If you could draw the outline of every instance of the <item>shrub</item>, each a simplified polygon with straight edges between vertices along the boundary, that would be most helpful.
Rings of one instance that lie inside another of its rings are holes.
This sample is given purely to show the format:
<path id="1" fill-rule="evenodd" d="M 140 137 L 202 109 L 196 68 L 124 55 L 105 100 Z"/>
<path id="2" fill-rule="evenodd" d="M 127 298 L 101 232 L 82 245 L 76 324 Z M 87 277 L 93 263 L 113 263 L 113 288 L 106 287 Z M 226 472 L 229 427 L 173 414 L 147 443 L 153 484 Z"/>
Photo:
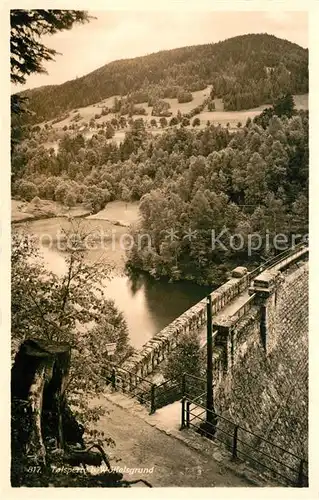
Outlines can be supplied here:
<path id="1" fill-rule="evenodd" d="M 198 336 L 193 333 L 189 334 L 184 334 L 179 338 L 179 342 L 175 349 L 171 353 L 168 357 L 164 371 L 164 375 L 167 380 L 172 379 L 177 382 L 181 382 L 182 377 L 185 372 L 196 377 L 203 377 L 205 373 L 205 355 L 201 350 Z M 193 379 L 189 378 L 187 382 L 187 392 L 194 395 L 201 394 L 206 387 L 202 387 L 202 383 L 198 383 L 197 379 Z"/>
<path id="2" fill-rule="evenodd" d="M 184 103 L 192 101 L 193 99 L 192 93 L 187 91 L 180 91 L 178 95 L 178 102 L 180 103 Z"/>
<path id="3" fill-rule="evenodd" d="M 70 190 L 70 183 L 65 181 L 63 181 L 59 183 L 55 190 L 55 200 L 63 204 L 65 203 L 65 200 L 67 195 Z"/>
<path id="4" fill-rule="evenodd" d="M 166 118 L 165 117 L 161 117 L 159 121 L 162 128 L 166 127 L 168 123 Z"/>
<path id="5" fill-rule="evenodd" d="M 107 107 L 103 107 L 101 112 L 101 116 L 106 116 L 109 112 L 109 108 Z"/>
<path id="6" fill-rule="evenodd" d="M 23 199 L 30 202 L 34 197 L 38 196 L 39 191 L 37 187 L 33 182 L 25 180 L 23 180 L 19 183 L 18 188 L 18 195 Z"/>
<path id="7" fill-rule="evenodd" d="M 84 201 L 87 205 L 91 207 L 94 212 L 97 212 L 105 207 L 106 203 L 110 200 L 110 194 L 108 190 L 99 188 L 96 186 L 90 186 L 84 195 Z"/>
<path id="8" fill-rule="evenodd" d="M 150 123 L 152 127 L 157 127 L 157 123 L 156 119 L 151 119 Z"/>
<path id="9" fill-rule="evenodd" d="M 177 118 L 178 117 L 172 117 L 169 123 L 170 126 L 173 126 L 178 125 L 179 121 Z"/>
<path id="10" fill-rule="evenodd" d="M 134 106 L 133 110 L 132 110 L 134 115 L 146 115 L 147 113 L 145 108 L 140 106 Z"/>
<path id="11" fill-rule="evenodd" d="M 188 118 L 184 117 L 182 119 L 181 125 L 185 127 L 185 126 L 189 126 L 190 124 L 190 120 Z"/>
<path id="12" fill-rule="evenodd" d="M 55 198 L 55 190 L 59 183 L 60 183 L 60 179 L 57 177 L 52 176 L 48 178 L 39 186 L 39 196 L 44 199 L 50 200 L 54 200 Z"/>
<path id="13" fill-rule="evenodd" d="M 213 101 L 209 101 L 208 104 L 208 111 L 215 111 L 215 102 Z"/>
<path id="14" fill-rule="evenodd" d="M 75 121 L 76 122 L 80 120 L 81 118 L 81 117 L 80 113 L 78 113 L 74 115 L 71 119 L 71 121 Z"/>
<path id="15" fill-rule="evenodd" d="M 77 198 L 75 193 L 72 190 L 68 192 L 63 203 L 69 207 L 72 207 L 76 205 Z"/>

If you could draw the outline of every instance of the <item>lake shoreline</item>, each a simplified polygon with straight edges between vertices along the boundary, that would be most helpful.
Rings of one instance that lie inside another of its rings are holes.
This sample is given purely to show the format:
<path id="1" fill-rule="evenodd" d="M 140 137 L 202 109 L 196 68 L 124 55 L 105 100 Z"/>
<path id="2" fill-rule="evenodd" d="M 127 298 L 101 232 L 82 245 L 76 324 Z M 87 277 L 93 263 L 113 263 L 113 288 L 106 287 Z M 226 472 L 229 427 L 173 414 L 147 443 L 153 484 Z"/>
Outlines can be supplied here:
<path id="1" fill-rule="evenodd" d="M 93 250 L 89 249 L 85 258 L 85 262 L 90 265 L 97 262 L 107 266 L 111 265 L 109 277 L 105 284 L 105 296 L 114 301 L 115 305 L 123 314 L 128 327 L 130 342 L 135 349 L 139 349 L 155 335 L 183 313 L 206 296 L 211 291 L 211 287 L 199 286 L 190 282 L 170 282 L 166 279 L 155 279 L 147 272 L 130 273 L 127 267 L 127 257 L 124 247 L 120 244 L 122 235 L 127 234 L 128 220 L 138 219 L 138 205 L 121 202 L 111 202 L 101 213 L 82 218 L 79 222 L 87 227 L 90 232 L 100 231 L 105 241 L 100 240 Z M 63 229 L 67 229 L 72 222 L 65 217 L 52 217 L 38 220 L 33 219 L 15 224 L 13 230 L 18 231 L 22 230 L 40 242 L 40 251 L 45 267 L 50 271 L 61 276 L 65 273 L 65 261 L 66 253 L 57 244 Z M 126 226 L 116 225 L 116 221 L 124 221 Z M 106 242 L 108 233 L 112 237 Z"/>
<path id="2" fill-rule="evenodd" d="M 40 220 L 61 217 L 70 218 L 68 217 L 77 218 L 85 217 L 92 214 L 92 211 L 82 204 L 69 208 L 55 201 L 39 199 L 29 202 L 13 199 L 11 201 L 11 223 L 15 224 L 23 222 Z"/>

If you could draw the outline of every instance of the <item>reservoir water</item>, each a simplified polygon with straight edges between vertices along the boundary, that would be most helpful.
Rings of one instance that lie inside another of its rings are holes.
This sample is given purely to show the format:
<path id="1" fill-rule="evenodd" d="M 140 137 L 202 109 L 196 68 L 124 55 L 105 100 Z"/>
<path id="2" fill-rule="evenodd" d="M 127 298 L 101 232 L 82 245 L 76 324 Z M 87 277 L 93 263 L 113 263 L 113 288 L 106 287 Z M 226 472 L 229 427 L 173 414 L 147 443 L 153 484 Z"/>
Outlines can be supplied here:
<path id="1" fill-rule="evenodd" d="M 186 282 L 171 283 L 161 280 L 156 280 L 145 274 L 141 274 L 133 279 L 124 273 L 125 251 L 121 250 L 116 243 L 122 234 L 128 229 L 124 227 L 116 226 L 107 220 L 85 219 L 85 228 L 89 230 L 98 230 L 110 235 L 99 247 L 89 250 L 85 258 L 88 263 L 103 259 L 107 262 L 114 262 L 114 267 L 110 279 L 106 284 L 105 295 L 114 300 L 118 308 L 122 311 L 127 322 L 131 344 L 136 348 L 140 347 L 163 328 L 193 305 L 203 298 L 211 291 L 210 287 L 201 286 Z M 65 252 L 60 251 L 56 236 L 62 227 L 66 227 L 68 223 L 66 219 L 60 218 L 51 218 L 19 224 L 29 233 L 41 238 L 41 251 L 46 267 L 57 274 L 63 274 L 65 267 Z"/>

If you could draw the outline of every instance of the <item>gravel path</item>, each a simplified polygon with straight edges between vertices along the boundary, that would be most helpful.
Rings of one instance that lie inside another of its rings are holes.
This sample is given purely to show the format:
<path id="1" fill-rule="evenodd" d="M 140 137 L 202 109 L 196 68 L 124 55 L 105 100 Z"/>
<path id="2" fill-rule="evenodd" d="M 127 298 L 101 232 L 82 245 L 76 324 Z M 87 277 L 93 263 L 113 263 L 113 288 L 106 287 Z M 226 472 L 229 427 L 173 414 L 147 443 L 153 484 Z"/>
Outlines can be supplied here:
<path id="1" fill-rule="evenodd" d="M 148 481 L 155 487 L 170 487 L 175 486 L 184 487 L 188 486 L 199 487 L 246 487 L 252 485 L 248 481 L 237 476 L 213 459 L 208 458 L 195 450 L 190 449 L 187 445 L 151 426 L 132 413 L 115 405 L 109 401 L 104 402 L 110 413 L 101 418 L 98 425 L 99 430 L 103 430 L 105 434 L 113 438 L 117 446 L 109 451 L 112 467 L 126 468 L 125 479 L 135 479 L 142 478 Z M 131 471 L 135 468 L 141 471 Z"/>

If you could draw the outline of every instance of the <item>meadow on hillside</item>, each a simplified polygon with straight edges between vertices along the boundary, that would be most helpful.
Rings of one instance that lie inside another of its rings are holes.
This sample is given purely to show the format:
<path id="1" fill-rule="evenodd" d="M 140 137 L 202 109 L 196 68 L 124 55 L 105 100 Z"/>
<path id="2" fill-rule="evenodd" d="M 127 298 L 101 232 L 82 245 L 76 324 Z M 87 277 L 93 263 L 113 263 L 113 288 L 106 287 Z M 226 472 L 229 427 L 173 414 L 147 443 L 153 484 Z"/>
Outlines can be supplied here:
<path id="1" fill-rule="evenodd" d="M 96 117 L 105 106 L 112 107 L 114 100 L 121 96 L 113 96 L 98 103 L 81 108 L 72 110 L 66 118 L 54 124 L 54 120 L 40 124 L 41 128 L 47 124 L 52 126 L 58 135 L 62 134 L 66 127 L 70 126 L 75 114 L 80 113 L 80 118 L 76 123 L 76 130 L 83 132 L 88 139 L 96 132 L 95 128 L 88 127 L 90 120 L 94 120 L 96 126 L 104 126 L 113 119 L 117 119 L 116 113 L 109 113 L 106 117 L 102 116 Z M 208 121 L 215 126 L 219 124 L 223 127 L 227 126 L 231 129 L 236 129 L 240 123 L 243 126 L 248 118 L 252 119 L 259 115 L 268 105 L 262 105 L 251 109 L 236 111 L 224 111 L 222 99 L 214 99 L 216 111 L 208 111 L 207 106 L 195 117 L 201 121 L 197 128 L 205 128 Z M 169 125 L 170 118 L 175 117 L 179 111 L 183 114 L 188 113 L 193 109 L 202 104 L 209 94 L 211 90 L 210 85 L 205 89 L 200 91 L 192 92 L 193 100 L 186 103 L 179 103 L 177 99 L 162 99 L 170 104 L 169 110 L 173 115 L 167 119 Z M 141 116 L 143 119 L 154 135 L 161 134 L 166 127 L 161 127 L 158 117 L 152 116 L 152 106 L 148 106 L 146 102 L 140 105 L 146 110 L 146 115 Z M 294 95 L 296 109 L 308 110 L 308 94 Z M 115 130 L 114 136 L 109 140 L 119 144 L 125 139 L 125 132 L 130 128 L 126 126 Z M 54 147 L 55 141 L 54 143 L 48 142 L 45 147 Z M 156 120 L 157 126 L 155 127 L 151 125 L 151 120 Z M 193 118 L 186 127 L 187 128 L 192 128 Z M 133 120 L 141 118 L 139 115 L 132 115 Z"/>

